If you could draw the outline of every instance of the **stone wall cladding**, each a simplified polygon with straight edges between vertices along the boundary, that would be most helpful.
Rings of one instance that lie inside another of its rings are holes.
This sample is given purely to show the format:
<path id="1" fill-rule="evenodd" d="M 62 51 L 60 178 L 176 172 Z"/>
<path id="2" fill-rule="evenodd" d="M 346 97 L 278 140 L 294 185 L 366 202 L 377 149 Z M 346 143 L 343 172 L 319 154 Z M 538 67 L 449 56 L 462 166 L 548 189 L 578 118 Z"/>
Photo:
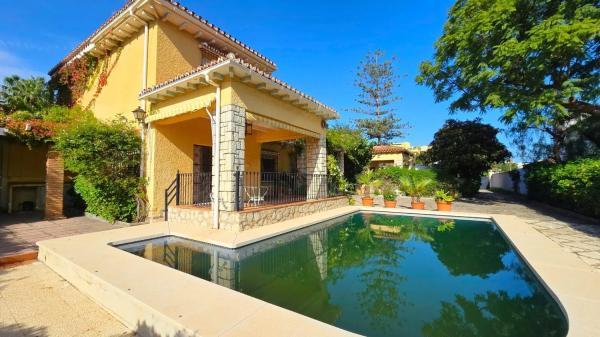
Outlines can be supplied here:
<path id="1" fill-rule="evenodd" d="M 337 208 L 347 206 L 348 202 L 347 197 L 335 197 L 330 199 L 314 200 L 293 204 L 269 207 L 253 210 L 247 210 L 240 212 L 226 212 L 222 211 L 220 214 L 220 226 L 222 230 L 234 231 L 238 232 L 272 224 Z M 197 226 L 201 228 L 212 228 L 211 211 L 208 209 L 189 207 L 175 207 L 169 207 L 169 221 L 187 224 L 191 226 Z"/>
<path id="2" fill-rule="evenodd" d="M 326 161 L 326 136 L 321 134 L 319 138 L 307 137 L 305 141 L 306 145 L 306 163 L 307 183 L 307 197 L 309 200 L 314 199 L 323 198 L 327 196 Z"/>
<path id="3" fill-rule="evenodd" d="M 64 182 L 64 160 L 56 151 L 49 151 L 46 163 L 46 191 L 45 218 L 49 220 L 64 218 L 63 210 Z"/>
<path id="4" fill-rule="evenodd" d="M 245 135 L 245 126 L 246 120 L 244 108 L 236 105 L 226 105 L 221 108 L 220 146 L 221 158 L 219 165 L 221 170 L 220 185 L 220 210 L 227 211 L 231 211 L 235 210 L 235 171 L 244 171 Z"/>

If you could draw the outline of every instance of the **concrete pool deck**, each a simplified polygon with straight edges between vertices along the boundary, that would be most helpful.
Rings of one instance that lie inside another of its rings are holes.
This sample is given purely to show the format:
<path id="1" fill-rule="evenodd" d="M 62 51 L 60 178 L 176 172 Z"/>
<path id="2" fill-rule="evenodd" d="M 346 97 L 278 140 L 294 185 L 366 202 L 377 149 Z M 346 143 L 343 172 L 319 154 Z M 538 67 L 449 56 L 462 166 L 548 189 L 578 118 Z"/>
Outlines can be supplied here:
<path id="1" fill-rule="evenodd" d="M 595 336 L 600 329 L 600 274 L 575 256 L 561 249 L 557 244 L 516 217 L 509 215 L 491 215 L 472 213 L 420 211 L 349 206 L 238 233 L 206 229 L 198 229 L 181 224 L 158 223 L 56 239 L 39 242 L 40 252 L 38 258 L 81 291 L 109 311 L 129 328 L 137 331 L 140 336 L 355 336 L 351 333 L 156 263 L 112 247 L 108 243 L 122 243 L 171 234 L 226 247 L 235 248 L 351 213 L 363 211 L 433 216 L 468 217 L 493 219 L 525 260 L 555 296 L 563 308 L 569 321 L 569 337 Z"/>

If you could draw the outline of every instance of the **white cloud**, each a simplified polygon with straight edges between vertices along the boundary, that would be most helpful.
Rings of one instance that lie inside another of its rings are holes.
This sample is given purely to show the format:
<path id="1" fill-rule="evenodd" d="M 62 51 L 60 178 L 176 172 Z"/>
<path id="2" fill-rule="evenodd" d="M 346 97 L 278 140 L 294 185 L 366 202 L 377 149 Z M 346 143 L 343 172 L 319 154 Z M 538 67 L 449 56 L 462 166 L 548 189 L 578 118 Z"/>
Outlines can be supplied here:
<path id="1" fill-rule="evenodd" d="M 23 60 L 17 56 L 5 50 L 0 50 L 0 80 L 7 76 L 14 75 L 18 75 L 24 78 L 28 78 L 32 76 L 41 76 L 47 78 L 48 76 L 44 73 L 38 71 L 32 68 Z"/>

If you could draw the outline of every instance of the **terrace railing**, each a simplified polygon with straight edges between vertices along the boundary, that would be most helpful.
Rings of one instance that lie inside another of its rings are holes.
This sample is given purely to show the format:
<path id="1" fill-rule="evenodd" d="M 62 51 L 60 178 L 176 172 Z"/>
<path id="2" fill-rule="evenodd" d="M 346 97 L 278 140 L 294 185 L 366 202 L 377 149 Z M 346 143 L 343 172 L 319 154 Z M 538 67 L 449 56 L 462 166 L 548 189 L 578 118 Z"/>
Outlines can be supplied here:
<path id="1" fill-rule="evenodd" d="M 237 211 L 246 208 L 285 204 L 310 200 L 319 199 L 340 195 L 340 192 L 335 182 L 327 174 L 311 174 L 280 172 L 244 172 L 240 171 L 235 173 L 235 186 L 237 205 Z"/>
<path id="2" fill-rule="evenodd" d="M 235 210 L 241 210 L 247 208 L 286 204 L 317 199 L 322 199 L 333 196 L 341 195 L 336 182 L 329 176 L 325 174 L 309 174 L 282 172 L 247 172 L 239 171 L 234 173 L 235 195 Z M 168 219 L 168 206 L 174 201 L 176 205 L 187 205 L 201 207 L 210 207 L 212 196 L 211 190 L 212 180 L 211 172 L 195 173 L 182 173 L 178 172 L 173 182 L 165 191 L 165 219 Z"/>

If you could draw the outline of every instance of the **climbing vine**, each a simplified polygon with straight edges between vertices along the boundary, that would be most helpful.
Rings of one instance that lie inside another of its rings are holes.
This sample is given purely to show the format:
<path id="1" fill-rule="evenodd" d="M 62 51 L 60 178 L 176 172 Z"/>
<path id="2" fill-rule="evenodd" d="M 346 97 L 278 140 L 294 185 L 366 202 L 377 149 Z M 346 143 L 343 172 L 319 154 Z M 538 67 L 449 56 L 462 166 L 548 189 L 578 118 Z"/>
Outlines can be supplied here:
<path id="1" fill-rule="evenodd" d="M 59 94 L 58 101 L 69 106 L 73 106 L 78 103 L 83 95 L 97 79 L 96 89 L 92 98 L 85 108 L 89 109 L 108 82 L 108 79 L 120 56 L 122 49 L 120 46 L 116 51 L 114 60 L 110 63 L 112 52 L 107 50 L 100 59 L 90 54 L 86 54 L 81 57 L 73 59 L 59 69 L 58 75 L 54 80 L 56 86 L 57 83 Z"/>
<path id="2" fill-rule="evenodd" d="M 62 90 L 61 96 L 63 96 L 61 100 L 68 105 L 71 106 L 75 105 L 88 87 L 90 80 L 93 76 L 98 64 L 98 58 L 88 54 L 81 57 L 76 58 L 61 67 L 58 72 L 58 82 Z"/>

